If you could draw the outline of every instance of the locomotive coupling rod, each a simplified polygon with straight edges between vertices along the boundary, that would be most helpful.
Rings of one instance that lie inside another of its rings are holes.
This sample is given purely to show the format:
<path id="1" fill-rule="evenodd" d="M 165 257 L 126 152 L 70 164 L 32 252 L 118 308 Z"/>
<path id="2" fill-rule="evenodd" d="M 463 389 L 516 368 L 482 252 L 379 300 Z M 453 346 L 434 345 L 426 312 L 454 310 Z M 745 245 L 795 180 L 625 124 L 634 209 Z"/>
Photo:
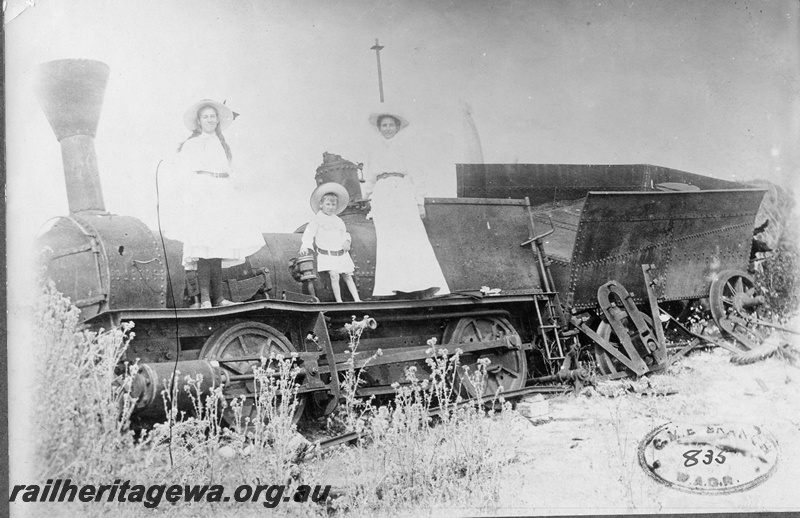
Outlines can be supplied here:
<path id="1" fill-rule="evenodd" d="M 285 357 L 286 360 L 291 359 L 298 361 L 298 363 L 303 362 L 316 362 L 322 355 L 322 353 L 314 352 L 293 352 Z M 269 358 L 265 358 L 262 356 L 252 356 L 248 357 L 239 357 L 224 359 L 214 359 L 218 364 L 223 365 L 229 363 L 252 362 L 259 362 L 263 359 L 269 360 Z"/>
<path id="2" fill-rule="evenodd" d="M 434 357 L 436 351 L 431 351 L 431 347 L 426 345 L 383 350 L 381 355 L 376 355 L 374 351 L 366 351 L 356 352 L 353 356 L 353 368 L 361 368 L 368 365 L 372 367 L 380 365 L 384 365 L 421 360 Z M 449 353 L 455 353 L 455 349 L 460 349 L 464 354 L 493 349 L 525 349 L 525 344 L 521 343 L 521 338 L 515 334 L 497 340 L 482 342 L 474 342 L 454 344 L 443 344 L 435 348 L 439 350 L 447 349 Z M 345 369 L 349 367 L 350 357 L 340 354 L 336 359 L 336 369 Z M 329 371 L 329 366 L 323 362 L 320 366 L 320 373 L 326 375 Z"/>
<path id="3" fill-rule="evenodd" d="M 252 380 L 256 377 L 254 373 L 247 373 L 245 374 L 228 374 L 226 379 L 230 382 L 239 381 L 247 381 Z M 297 367 L 296 373 L 294 377 L 297 382 L 301 382 L 307 377 L 308 373 L 307 369 L 304 367 Z M 271 377 L 276 378 L 281 376 L 280 371 L 274 371 L 269 373 L 265 372 L 262 377 Z"/>

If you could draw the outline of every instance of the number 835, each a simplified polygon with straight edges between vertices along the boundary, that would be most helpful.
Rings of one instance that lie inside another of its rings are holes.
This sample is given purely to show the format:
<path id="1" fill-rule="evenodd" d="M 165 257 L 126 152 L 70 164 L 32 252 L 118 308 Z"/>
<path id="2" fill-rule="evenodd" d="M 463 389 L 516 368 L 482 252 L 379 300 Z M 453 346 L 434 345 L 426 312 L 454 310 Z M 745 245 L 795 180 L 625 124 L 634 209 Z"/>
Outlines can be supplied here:
<path id="1" fill-rule="evenodd" d="M 705 454 L 702 459 L 702 464 L 709 465 L 716 461 L 719 465 L 725 463 L 726 458 L 723 452 L 717 452 L 715 457 L 714 450 L 708 449 Z M 685 467 L 691 467 L 697 465 L 700 461 L 697 457 L 703 453 L 703 450 L 688 450 L 683 454 Z"/>

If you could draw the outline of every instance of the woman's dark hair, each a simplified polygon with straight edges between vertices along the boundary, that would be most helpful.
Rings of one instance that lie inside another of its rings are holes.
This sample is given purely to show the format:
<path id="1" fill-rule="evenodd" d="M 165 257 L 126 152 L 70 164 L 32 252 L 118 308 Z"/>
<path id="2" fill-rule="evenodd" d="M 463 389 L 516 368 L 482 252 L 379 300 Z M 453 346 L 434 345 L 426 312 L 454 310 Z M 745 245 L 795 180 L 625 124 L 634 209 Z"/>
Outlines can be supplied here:
<path id="1" fill-rule="evenodd" d="M 392 115 L 386 114 L 384 114 L 377 117 L 377 127 L 380 128 L 383 119 L 387 118 L 391 118 L 395 123 L 395 124 L 399 130 L 401 124 L 400 120 L 399 120 L 395 117 Z"/>
<path id="2" fill-rule="evenodd" d="M 221 143 L 226 154 L 227 159 L 229 163 L 232 161 L 232 153 L 221 131 L 221 125 L 219 122 L 219 113 L 213 105 L 207 104 L 200 107 L 197 111 L 196 119 L 198 119 L 201 112 L 206 108 L 212 108 L 218 116 L 218 123 L 215 129 L 215 132 Z M 177 151 L 180 152 L 185 142 L 193 138 L 200 136 L 202 132 L 198 129 L 195 129 L 187 139 L 179 144 Z"/>

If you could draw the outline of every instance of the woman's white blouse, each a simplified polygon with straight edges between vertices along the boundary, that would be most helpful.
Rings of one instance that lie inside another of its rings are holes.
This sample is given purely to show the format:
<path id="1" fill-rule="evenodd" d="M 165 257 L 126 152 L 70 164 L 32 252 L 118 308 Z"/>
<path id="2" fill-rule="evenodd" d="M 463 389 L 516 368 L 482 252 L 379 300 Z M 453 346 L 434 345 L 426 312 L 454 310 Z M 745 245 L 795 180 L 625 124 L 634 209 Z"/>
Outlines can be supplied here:
<path id="1" fill-rule="evenodd" d="M 373 192 L 378 175 L 390 172 L 404 174 L 406 179 L 410 181 L 414 190 L 416 200 L 418 204 L 424 204 L 424 193 L 418 175 L 413 174 L 411 170 L 411 158 L 410 151 L 405 135 L 399 131 L 394 137 L 387 139 L 380 134 L 372 141 L 371 146 L 367 151 L 367 155 L 364 166 L 364 198 L 369 198 Z"/>
<path id="2" fill-rule="evenodd" d="M 231 173 L 232 170 L 221 142 L 216 134 L 211 134 L 203 133 L 197 137 L 191 138 L 184 142 L 182 149 L 179 155 L 183 168 L 189 172 L 204 171 L 219 173 Z"/>
<path id="3" fill-rule="evenodd" d="M 335 215 L 328 216 L 321 209 L 309 223 L 303 234 L 302 241 L 302 247 L 311 249 L 315 241 L 318 248 L 330 251 L 337 251 L 342 250 L 345 241 L 351 241 L 351 236 L 346 230 L 345 224 L 339 216 Z"/>

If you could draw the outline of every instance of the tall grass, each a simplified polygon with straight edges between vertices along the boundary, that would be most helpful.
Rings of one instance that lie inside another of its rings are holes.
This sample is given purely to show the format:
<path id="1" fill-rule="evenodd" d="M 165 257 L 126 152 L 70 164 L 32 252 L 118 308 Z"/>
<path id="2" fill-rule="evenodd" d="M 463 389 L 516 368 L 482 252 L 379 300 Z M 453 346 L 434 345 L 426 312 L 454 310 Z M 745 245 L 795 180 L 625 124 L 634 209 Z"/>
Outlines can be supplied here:
<path id="1" fill-rule="evenodd" d="M 333 507 L 357 515 L 369 516 L 413 513 L 415 509 L 455 505 L 477 508 L 490 508 L 498 503 L 501 469 L 508 462 L 500 452 L 502 438 L 490 433 L 486 407 L 480 403 L 462 404 L 460 396 L 459 358 L 460 350 L 451 355 L 447 349 L 437 347 L 435 338 L 428 342 L 430 357 L 426 359 L 429 376 L 419 380 L 415 366 L 407 368 L 404 383 L 394 383 L 395 397 L 390 403 L 378 407 L 372 400 L 355 399 L 351 415 L 360 416 L 353 430 L 363 434 L 359 448 L 342 449 L 332 458 L 345 490 Z M 479 364 L 478 372 L 466 373 L 467 381 L 482 392 L 488 360 Z M 359 373 L 354 373 L 351 364 L 350 372 L 345 378 L 351 382 L 342 386 L 346 394 L 353 394 L 360 383 Z M 357 350 L 361 327 L 355 325 L 349 327 L 352 353 Z M 509 419 L 509 406 L 506 402 L 494 419 Z"/>
<path id="2" fill-rule="evenodd" d="M 79 311 L 57 292 L 51 282 L 42 286 L 35 310 L 34 349 L 39 367 L 34 418 L 38 454 L 37 465 L 41 467 L 41 475 L 50 478 L 70 477 L 92 482 L 106 479 L 120 463 L 128 461 L 128 453 L 135 447 L 127 424 L 132 407 L 125 384 L 115 384 L 115 369 L 133 335 L 128 324 L 119 329 L 97 333 L 78 329 Z"/>
<path id="3" fill-rule="evenodd" d="M 130 326 L 97 333 L 80 329 L 77 310 L 48 283 L 43 287 L 36 315 L 39 381 L 35 406 L 37 450 L 42 479 L 69 478 L 76 484 L 111 484 L 116 478 L 136 484 L 223 484 L 229 491 L 239 484 L 287 484 L 289 492 L 303 484 L 333 485 L 338 488 L 326 504 L 283 502 L 269 513 L 283 515 L 327 516 L 344 512 L 354 516 L 393 515 L 436 506 L 459 505 L 491 506 L 497 504 L 501 469 L 505 462 L 499 453 L 500 438 L 490 433 L 484 405 L 458 405 L 457 369 L 459 353 L 452 355 L 430 342 L 429 377 L 420 381 L 410 368 L 393 402 L 383 406 L 354 396 L 360 383 L 360 370 L 352 368 L 344 377 L 344 397 L 338 426 L 363 432 L 358 445 L 333 449 L 306 461 L 302 454 L 308 443 L 297 432 L 293 419 L 297 406 L 296 367 L 293 357 L 264 358 L 256 369 L 253 399 L 225 401 L 221 387 L 202 397 L 198 392 L 203 380 L 178 374 L 173 394 L 164 394 L 166 401 L 177 399 L 177 390 L 191 393 L 194 409 L 189 414 L 168 408 L 168 420 L 135 437 L 129 422 L 133 403 L 128 394 L 130 380 L 115 371 L 133 335 Z M 47 514 L 69 516 L 77 514 L 135 516 L 152 512 L 136 503 L 78 503 L 47 505 Z M 259 504 L 161 503 L 160 510 L 171 514 L 191 516 L 264 512 Z M 353 321 L 351 351 L 355 355 L 361 330 L 375 325 L 373 320 Z M 227 416 L 233 415 L 231 426 L 223 426 L 222 414 L 228 404 Z M 480 383 L 485 366 L 473 375 L 472 383 Z M 441 409 L 435 420 L 428 413 L 436 405 Z M 507 411 L 493 416 L 495 420 L 507 419 Z"/>

